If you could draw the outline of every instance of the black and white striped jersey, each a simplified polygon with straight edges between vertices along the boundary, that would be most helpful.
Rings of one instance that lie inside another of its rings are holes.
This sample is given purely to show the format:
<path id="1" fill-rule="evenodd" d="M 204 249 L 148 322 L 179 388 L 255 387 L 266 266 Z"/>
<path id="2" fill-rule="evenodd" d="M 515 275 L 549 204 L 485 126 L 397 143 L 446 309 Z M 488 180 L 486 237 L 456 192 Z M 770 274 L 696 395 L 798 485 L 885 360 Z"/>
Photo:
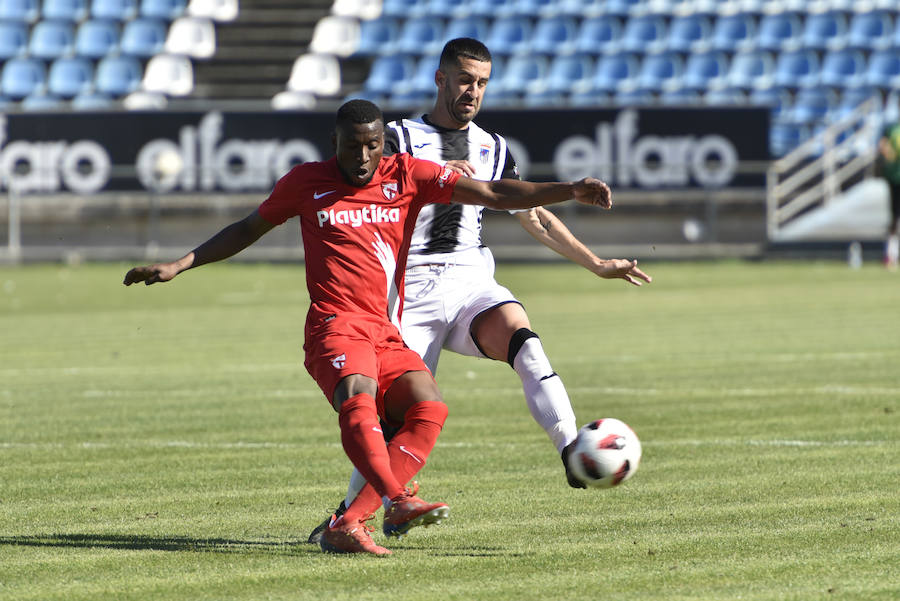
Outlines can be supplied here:
<path id="1" fill-rule="evenodd" d="M 502 136 L 482 129 L 473 122 L 465 130 L 445 129 L 429 123 L 427 115 L 416 119 L 403 119 L 389 123 L 385 135 L 385 155 L 401 152 L 407 152 L 417 158 L 426 159 L 441 164 L 451 160 L 468 160 L 476 170 L 475 178 L 488 181 L 503 178 L 518 178 L 515 162 Z M 448 205 L 428 204 L 421 210 L 414 229 L 407 265 L 415 265 L 445 261 L 445 257 L 435 256 L 481 247 L 481 223 L 484 207 L 452 203 Z"/>

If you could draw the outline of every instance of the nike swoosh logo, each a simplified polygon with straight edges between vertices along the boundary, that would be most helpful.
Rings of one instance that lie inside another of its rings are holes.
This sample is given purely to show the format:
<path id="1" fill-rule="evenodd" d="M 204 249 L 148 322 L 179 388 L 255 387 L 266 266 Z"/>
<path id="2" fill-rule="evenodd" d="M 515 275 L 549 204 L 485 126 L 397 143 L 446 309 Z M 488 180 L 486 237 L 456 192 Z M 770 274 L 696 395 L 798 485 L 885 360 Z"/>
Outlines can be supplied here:
<path id="1" fill-rule="evenodd" d="M 376 426 L 374 426 L 373 425 L 372 430 L 379 433 L 383 433 L 382 429 Z"/>
<path id="2" fill-rule="evenodd" d="M 321 193 L 315 192 L 312 197 L 316 200 L 317 200 L 336 191 L 337 190 L 330 190 Z"/>
<path id="3" fill-rule="evenodd" d="M 419 463 L 422 464 L 423 462 L 414 454 L 411 451 L 407 450 L 405 446 L 401 445 L 400 444 L 399 449 L 400 451 L 410 456 L 414 459 Z"/>
<path id="4" fill-rule="evenodd" d="M 414 144 L 413 147 L 417 149 L 418 149 L 422 148 L 431 144 L 432 143 L 426 142 L 424 143 L 418 144 Z"/>

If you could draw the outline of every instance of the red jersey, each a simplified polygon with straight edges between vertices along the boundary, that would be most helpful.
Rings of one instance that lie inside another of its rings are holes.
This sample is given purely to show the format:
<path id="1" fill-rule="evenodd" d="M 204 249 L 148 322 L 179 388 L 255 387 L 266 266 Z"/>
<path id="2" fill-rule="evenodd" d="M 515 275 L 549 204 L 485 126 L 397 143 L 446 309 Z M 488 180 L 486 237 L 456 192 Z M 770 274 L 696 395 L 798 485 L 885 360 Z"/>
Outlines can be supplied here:
<path id="1" fill-rule="evenodd" d="M 311 302 L 323 311 L 337 313 L 364 313 L 379 318 L 386 317 L 398 327 L 403 297 L 403 278 L 411 236 L 419 210 L 427 203 L 449 203 L 458 174 L 429 161 L 416 159 L 405 153 L 382 158 L 371 181 L 362 188 L 348 184 L 339 170 L 336 159 L 296 166 L 277 182 L 271 194 L 259 207 L 259 214 L 272 224 L 278 225 L 299 214 L 305 254 L 307 285 Z"/>

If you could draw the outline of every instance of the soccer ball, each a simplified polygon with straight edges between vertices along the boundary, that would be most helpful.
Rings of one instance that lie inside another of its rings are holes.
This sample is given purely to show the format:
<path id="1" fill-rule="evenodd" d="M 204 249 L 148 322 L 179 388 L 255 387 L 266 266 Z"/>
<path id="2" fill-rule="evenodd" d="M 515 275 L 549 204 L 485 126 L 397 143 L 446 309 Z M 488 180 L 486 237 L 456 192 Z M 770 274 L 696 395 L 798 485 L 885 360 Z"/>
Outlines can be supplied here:
<path id="1" fill-rule="evenodd" d="M 568 466 L 571 472 L 589 487 L 606 488 L 618 485 L 632 476 L 638 467 L 642 455 L 641 443 L 632 429 L 622 421 L 612 418 L 604 418 L 592 422 L 579 429 L 574 448 L 568 458 Z"/>

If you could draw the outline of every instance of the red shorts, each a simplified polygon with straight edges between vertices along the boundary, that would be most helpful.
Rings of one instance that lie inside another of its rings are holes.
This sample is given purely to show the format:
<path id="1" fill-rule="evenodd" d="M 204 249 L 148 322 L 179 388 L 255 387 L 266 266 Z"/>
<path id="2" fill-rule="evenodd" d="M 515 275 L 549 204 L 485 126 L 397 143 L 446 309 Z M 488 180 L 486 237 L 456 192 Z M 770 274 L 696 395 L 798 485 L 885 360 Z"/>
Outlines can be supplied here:
<path id="1" fill-rule="evenodd" d="M 324 393 L 330 404 L 337 384 L 346 376 L 356 374 L 367 376 L 377 381 L 378 392 L 375 400 L 379 415 L 385 418 L 383 394 L 397 378 L 409 371 L 429 371 L 421 357 L 405 345 L 397 328 L 385 319 L 381 320 L 365 314 L 337 314 L 323 311 L 314 305 L 307 315 L 304 349 L 305 353 L 305 367 Z"/>

